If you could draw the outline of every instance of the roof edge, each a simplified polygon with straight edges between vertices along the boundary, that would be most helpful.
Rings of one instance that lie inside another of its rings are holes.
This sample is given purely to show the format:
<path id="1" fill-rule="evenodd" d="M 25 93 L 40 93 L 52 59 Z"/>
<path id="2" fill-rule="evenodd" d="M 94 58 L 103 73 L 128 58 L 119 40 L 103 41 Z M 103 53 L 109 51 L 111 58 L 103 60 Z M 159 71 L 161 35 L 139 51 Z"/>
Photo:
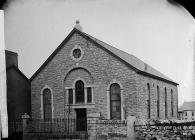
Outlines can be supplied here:
<path id="1" fill-rule="evenodd" d="M 5 50 L 5 53 L 8 53 L 13 55 L 18 56 L 18 54 L 19 53 L 15 52 L 9 50 Z"/>
<path id="2" fill-rule="evenodd" d="M 146 76 L 160 80 L 174 85 L 178 86 L 179 84 L 175 82 L 165 79 L 161 77 L 159 77 L 155 75 L 142 71 L 139 71 L 136 73 L 144 75 L 145 76 Z"/>
<path id="3" fill-rule="evenodd" d="M 61 43 L 54 51 L 45 61 L 33 75 L 31 76 L 30 81 L 32 81 L 38 74 L 47 64 L 57 53 L 62 47 L 69 39 L 75 31 L 77 31 L 76 27 L 75 29 L 74 27 L 72 30 L 68 35 Z"/>
<path id="4" fill-rule="evenodd" d="M 21 76 L 22 76 L 26 79 L 24 80 L 27 80 L 29 83 L 30 81 L 19 68 L 14 65 L 10 65 L 10 66 L 6 68 L 6 74 L 7 72 L 8 71 L 12 68 L 19 72 Z"/>

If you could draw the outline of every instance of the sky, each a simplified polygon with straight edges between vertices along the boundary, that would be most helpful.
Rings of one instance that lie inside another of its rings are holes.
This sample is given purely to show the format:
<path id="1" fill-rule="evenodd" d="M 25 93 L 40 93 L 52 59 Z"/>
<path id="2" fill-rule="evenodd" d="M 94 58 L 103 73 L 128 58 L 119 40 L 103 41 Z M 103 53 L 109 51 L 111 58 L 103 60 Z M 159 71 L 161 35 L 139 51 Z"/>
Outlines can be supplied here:
<path id="1" fill-rule="evenodd" d="M 29 78 L 30 78 L 69 33 L 73 29 L 76 20 L 80 20 L 80 24 L 83 28 L 83 31 L 115 47 L 131 54 L 137 57 L 161 72 L 180 84 L 179 89 L 179 106 L 184 101 L 192 100 L 192 82 L 193 64 L 193 53 L 195 26 L 193 17 L 182 7 L 178 5 L 173 5 L 164 0 L 8 0 L 8 2 L 4 9 L 5 9 L 5 41 L 6 49 L 17 52 L 19 60 L 19 67 L 24 74 Z"/>

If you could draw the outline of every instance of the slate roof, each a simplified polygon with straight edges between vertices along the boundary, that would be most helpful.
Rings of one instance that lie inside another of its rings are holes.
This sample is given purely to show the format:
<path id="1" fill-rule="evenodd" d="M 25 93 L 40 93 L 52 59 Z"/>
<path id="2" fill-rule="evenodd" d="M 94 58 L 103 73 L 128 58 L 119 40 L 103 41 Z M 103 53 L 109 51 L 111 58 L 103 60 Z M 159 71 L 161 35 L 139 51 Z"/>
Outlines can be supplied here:
<path id="1" fill-rule="evenodd" d="M 178 83 L 177 83 L 163 74 L 153 68 L 136 57 L 123 51 L 116 48 L 94 37 L 75 28 L 71 31 L 71 32 L 60 45 L 49 57 L 44 63 L 35 73 L 31 78 L 32 81 L 41 70 L 55 55 L 63 46 L 68 40 L 71 36 L 73 34 L 76 32 L 83 36 L 85 38 L 90 40 L 94 43 L 98 45 L 104 49 L 111 53 L 123 61 L 134 69 L 137 73 L 141 74 L 158 79 L 175 85 L 178 85 Z"/>
<path id="2" fill-rule="evenodd" d="M 180 112 L 190 110 L 194 110 L 195 112 L 195 101 L 190 101 L 192 102 L 184 102 L 182 106 L 180 107 L 178 111 Z"/>

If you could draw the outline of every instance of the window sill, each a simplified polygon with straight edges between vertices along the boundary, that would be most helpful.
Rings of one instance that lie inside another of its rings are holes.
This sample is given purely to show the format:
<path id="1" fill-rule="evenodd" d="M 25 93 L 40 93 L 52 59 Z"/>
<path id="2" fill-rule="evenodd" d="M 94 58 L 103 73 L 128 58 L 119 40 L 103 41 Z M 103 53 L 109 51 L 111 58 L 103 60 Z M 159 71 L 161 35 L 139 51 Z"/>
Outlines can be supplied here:
<path id="1" fill-rule="evenodd" d="M 79 103 L 75 104 L 71 104 L 71 107 L 74 108 L 95 108 L 95 104 L 93 103 L 86 103 L 88 104 L 82 103 L 77 104 Z"/>

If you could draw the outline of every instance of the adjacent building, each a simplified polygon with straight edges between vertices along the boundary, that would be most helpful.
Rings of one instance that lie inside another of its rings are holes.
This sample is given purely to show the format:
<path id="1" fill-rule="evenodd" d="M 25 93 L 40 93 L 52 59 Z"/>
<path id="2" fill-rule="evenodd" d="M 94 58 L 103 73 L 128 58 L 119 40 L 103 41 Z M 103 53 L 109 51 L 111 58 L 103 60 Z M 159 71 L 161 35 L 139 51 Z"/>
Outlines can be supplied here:
<path id="1" fill-rule="evenodd" d="M 20 121 L 21 123 L 22 118 L 21 118 L 24 113 L 28 113 L 30 116 L 31 112 L 31 109 L 30 82 L 28 78 L 22 73 L 18 67 L 18 54 L 14 52 L 6 50 L 5 53 L 6 59 L 6 63 L 7 89 L 7 108 L 8 112 L 9 130 L 9 136 L 14 132 L 18 131 L 22 131 L 22 127 Z"/>
<path id="2" fill-rule="evenodd" d="M 195 101 L 192 101 L 188 102 L 184 102 L 180 108 L 179 107 L 178 114 L 178 119 L 183 120 L 194 121 L 195 119 Z"/>
<path id="3" fill-rule="evenodd" d="M 67 109 L 70 109 L 70 116 L 79 119 L 87 120 L 88 114 L 99 113 L 102 118 L 114 120 L 124 120 L 130 115 L 136 116 L 140 118 L 150 119 L 157 118 L 166 119 L 177 118 L 177 110 L 178 98 L 177 83 L 158 71 L 134 56 L 118 49 L 82 31 L 82 29 L 78 22 L 77 22 L 76 26 L 64 40 L 49 57 L 35 73 L 31 78 L 31 92 L 32 118 L 44 119 L 44 120 L 67 117 L 68 113 Z M 83 127 L 78 129 L 86 130 L 86 125 L 87 121 L 83 121 Z"/>

